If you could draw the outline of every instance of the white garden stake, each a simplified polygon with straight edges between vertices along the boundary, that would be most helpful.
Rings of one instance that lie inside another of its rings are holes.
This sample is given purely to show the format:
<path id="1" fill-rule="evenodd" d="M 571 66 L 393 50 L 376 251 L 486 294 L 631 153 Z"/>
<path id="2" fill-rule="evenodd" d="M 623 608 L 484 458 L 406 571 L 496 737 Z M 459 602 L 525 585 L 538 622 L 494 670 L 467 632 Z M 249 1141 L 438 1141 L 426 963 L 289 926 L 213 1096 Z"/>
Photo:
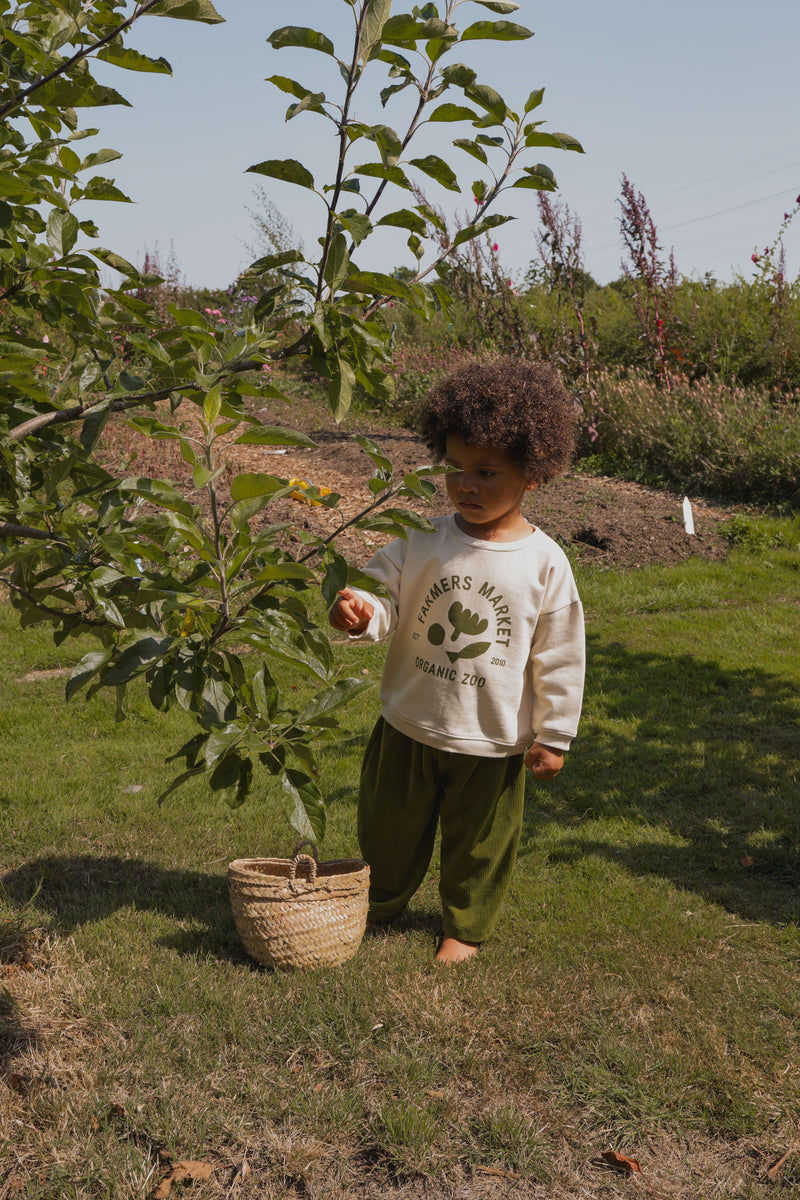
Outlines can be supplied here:
<path id="1" fill-rule="evenodd" d="M 683 503 L 683 514 L 685 526 L 685 530 L 688 535 L 694 535 L 695 533 L 693 518 L 692 507 L 688 498 L 684 496 Z"/>

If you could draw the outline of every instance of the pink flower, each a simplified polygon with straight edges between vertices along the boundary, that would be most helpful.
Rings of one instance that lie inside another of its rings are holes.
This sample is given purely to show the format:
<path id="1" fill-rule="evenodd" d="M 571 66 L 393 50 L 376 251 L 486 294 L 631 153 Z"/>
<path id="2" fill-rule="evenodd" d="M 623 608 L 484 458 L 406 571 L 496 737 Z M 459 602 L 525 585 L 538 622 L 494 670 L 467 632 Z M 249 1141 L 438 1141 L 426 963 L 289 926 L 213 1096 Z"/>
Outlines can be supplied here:
<path id="1" fill-rule="evenodd" d="M 46 334 L 45 334 L 42 339 L 43 344 L 44 343 L 49 343 L 50 340 L 48 335 Z"/>
<path id="2" fill-rule="evenodd" d="M 594 425 L 590 425 L 587 430 L 589 437 L 591 443 L 594 443 L 597 439 L 599 435 L 598 431 Z"/>
<path id="3" fill-rule="evenodd" d="M 492 246 L 492 251 L 496 253 L 499 249 L 499 245 L 495 242 Z"/>
<path id="4" fill-rule="evenodd" d="M 758 263 L 760 260 L 760 256 L 756 253 L 754 252 L 751 256 L 751 261 L 754 263 Z"/>
<path id="5" fill-rule="evenodd" d="M 796 199 L 796 204 L 800 205 L 800 195 L 798 195 Z"/>

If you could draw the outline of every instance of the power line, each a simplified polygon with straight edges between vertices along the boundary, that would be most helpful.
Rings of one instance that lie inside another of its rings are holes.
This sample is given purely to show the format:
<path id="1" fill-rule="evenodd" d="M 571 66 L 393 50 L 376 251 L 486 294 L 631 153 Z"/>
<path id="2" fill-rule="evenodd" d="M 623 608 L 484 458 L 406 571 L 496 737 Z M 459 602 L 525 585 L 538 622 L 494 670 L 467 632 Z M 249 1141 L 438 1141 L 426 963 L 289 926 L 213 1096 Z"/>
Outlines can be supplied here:
<path id="1" fill-rule="evenodd" d="M 764 201 L 788 195 L 793 193 L 797 194 L 794 188 L 792 188 L 758 198 L 754 200 L 722 210 L 700 217 L 690 219 L 665 228 L 665 232 L 703 221 L 764 202 Z"/>

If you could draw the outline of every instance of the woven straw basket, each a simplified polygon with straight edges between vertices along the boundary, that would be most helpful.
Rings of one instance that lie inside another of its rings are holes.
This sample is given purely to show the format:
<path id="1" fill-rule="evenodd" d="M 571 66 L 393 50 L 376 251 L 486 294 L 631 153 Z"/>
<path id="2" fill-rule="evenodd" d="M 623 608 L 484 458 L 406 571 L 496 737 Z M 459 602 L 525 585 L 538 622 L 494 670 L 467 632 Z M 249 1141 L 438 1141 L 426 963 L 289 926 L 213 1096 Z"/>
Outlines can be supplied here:
<path id="1" fill-rule="evenodd" d="M 229 864 L 228 879 L 234 919 L 246 952 L 265 966 L 286 970 L 342 964 L 354 955 L 362 939 L 366 925 L 368 902 L 369 867 L 361 860 L 336 860 L 319 863 L 317 850 L 313 843 L 303 842 L 295 849 L 292 859 L 240 859 Z M 311 855 L 302 852 L 305 846 L 311 846 Z"/>

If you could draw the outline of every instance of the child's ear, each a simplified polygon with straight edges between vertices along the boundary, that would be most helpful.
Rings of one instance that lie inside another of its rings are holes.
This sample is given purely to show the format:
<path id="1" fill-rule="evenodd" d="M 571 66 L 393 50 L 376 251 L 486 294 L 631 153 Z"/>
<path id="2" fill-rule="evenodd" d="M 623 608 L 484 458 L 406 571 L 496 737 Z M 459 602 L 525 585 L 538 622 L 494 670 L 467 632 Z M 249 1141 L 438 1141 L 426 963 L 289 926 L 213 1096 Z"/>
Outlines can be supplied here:
<path id="1" fill-rule="evenodd" d="M 531 481 L 527 481 L 525 485 L 525 491 L 534 491 L 539 487 L 538 482 Z"/>

